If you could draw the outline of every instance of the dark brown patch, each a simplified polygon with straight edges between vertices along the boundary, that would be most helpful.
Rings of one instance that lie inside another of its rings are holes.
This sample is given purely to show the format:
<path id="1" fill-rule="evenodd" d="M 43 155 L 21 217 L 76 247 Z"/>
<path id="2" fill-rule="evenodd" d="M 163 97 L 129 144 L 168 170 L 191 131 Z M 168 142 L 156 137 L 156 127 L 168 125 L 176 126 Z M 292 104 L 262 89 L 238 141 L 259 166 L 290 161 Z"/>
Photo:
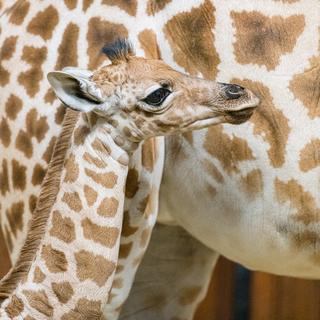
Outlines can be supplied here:
<path id="1" fill-rule="evenodd" d="M 102 3 L 103 4 L 107 5 L 116 6 L 125 11 L 130 15 L 134 16 L 136 15 L 137 7 L 137 0 L 103 0 Z"/>
<path id="2" fill-rule="evenodd" d="M 70 283 L 68 282 L 62 282 L 58 283 L 52 283 L 52 289 L 55 294 L 60 302 L 64 304 L 68 302 L 71 298 L 74 292 L 72 287 Z"/>
<path id="3" fill-rule="evenodd" d="M 32 214 L 34 210 L 35 210 L 37 202 L 37 197 L 35 195 L 31 195 L 29 198 L 29 209 Z"/>
<path id="4" fill-rule="evenodd" d="M 11 36 L 4 40 L 4 41 L 0 50 L 0 84 L 1 86 L 5 86 L 9 81 L 10 77 L 10 73 L 2 66 L 2 61 L 10 59 L 13 55 L 15 51 L 16 46 L 17 38 L 16 36 Z"/>
<path id="5" fill-rule="evenodd" d="M 90 7 L 94 0 L 83 0 L 83 11 L 85 11 Z"/>
<path id="6" fill-rule="evenodd" d="M 48 317 L 52 317 L 53 315 L 53 308 L 50 304 L 47 296 L 44 290 L 35 291 L 31 290 L 22 290 L 23 293 L 27 299 L 31 307 L 35 309 L 39 312 L 43 314 Z"/>
<path id="7" fill-rule="evenodd" d="M 8 228 L 7 227 L 6 225 L 5 230 L 5 235 L 6 243 L 10 252 L 14 251 L 13 250 L 13 246 L 12 235 Z"/>
<path id="8" fill-rule="evenodd" d="M 97 183 L 101 185 L 106 188 L 112 188 L 116 185 L 118 177 L 117 176 L 114 172 L 102 173 L 97 173 L 89 169 L 85 169 L 85 173 L 90 177 Z"/>
<path id="9" fill-rule="evenodd" d="M 119 257 L 120 259 L 124 259 L 128 257 L 132 249 L 133 244 L 134 243 L 130 242 L 126 244 L 121 244 L 120 246 L 119 253 Z"/>
<path id="10" fill-rule="evenodd" d="M 76 24 L 72 23 L 69 23 L 69 24 L 64 32 L 63 38 L 61 43 L 58 49 L 59 56 L 55 67 L 56 70 L 60 70 L 67 66 L 77 66 L 78 64 L 78 56 L 77 49 L 78 51 L 77 43 L 79 35 L 79 28 Z"/>
<path id="11" fill-rule="evenodd" d="M 292 179 L 287 182 L 283 182 L 277 178 L 275 181 L 275 191 L 278 202 L 281 204 L 289 203 L 291 207 L 296 209 L 296 213 L 289 218 L 295 220 L 293 221 L 301 222 L 307 225 L 311 223 L 320 221 L 320 210 L 317 206 L 315 200 L 311 194 L 303 189 L 303 188 L 296 180 Z"/>
<path id="12" fill-rule="evenodd" d="M 57 139 L 56 137 L 52 137 L 42 157 L 42 159 L 48 163 L 49 163 L 52 156 L 54 147 Z"/>
<path id="13" fill-rule="evenodd" d="M 54 30 L 59 20 L 59 16 L 58 11 L 53 7 L 55 6 L 50 5 L 44 10 L 38 13 L 31 21 L 27 27 L 27 31 L 35 35 L 37 35 L 41 36 L 44 40 L 48 40 L 51 39 Z"/>
<path id="14" fill-rule="evenodd" d="M 4 85 L 8 84 L 10 76 L 9 72 L 5 69 L 4 69 L 2 65 L 0 63 L 0 85 L 2 86 L 6 86 Z"/>
<path id="15" fill-rule="evenodd" d="M 18 25 L 22 24 L 28 12 L 30 7 L 30 3 L 27 1 L 19 1 L 13 8 L 11 12 L 9 22 Z"/>
<path id="16" fill-rule="evenodd" d="M 42 283 L 44 280 L 46 276 L 45 275 L 41 270 L 39 267 L 36 267 L 34 271 L 34 275 L 33 280 L 35 283 Z"/>
<path id="17" fill-rule="evenodd" d="M 70 209 L 76 212 L 80 212 L 82 209 L 83 208 L 81 200 L 79 195 L 78 192 L 65 192 L 62 198 L 62 201 L 66 203 Z"/>
<path id="18" fill-rule="evenodd" d="M 10 300 L 10 301 L 6 307 L 5 306 L 5 310 L 10 318 L 18 317 L 20 315 L 24 308 L 24 304 L 22 300 L 15 295 L 13 295 Z"/>
<path id="19" fill-rule="evenodd" d="M 82 145 L 83 145 L 86 138 L 90 132 L 90 128 L 86 126 L 79 126 L 81 127 L 77 127 L 74 132 L 74 142 L 77 146 Z"/>
<path id="20" fill-rule="evenodd" d="M 47 103 L 52 104 L 57 98 L 52 88 L 49 88 L 46 93 L 44 97 L 44 101 Z"/>
<path id="21" fill-rule="evenodd" d="M 32 136 L 36 138 L 38 142 L 41 142 L 45 136 L 49 128 L 47 121 L 47 117 L 43 116 L 39 117 L 37 110 L 33 108 L 28 113 L 26 117 L 26 125 L 27 133 Z"/>
<path id="22" fill-rule="evenodd" d="M 29 46 L 25 46 L 23 50 L 22 60 L 26 61 L 32 67 L 27 71 L 23 72 L 19 74 L 18 81 L 19 83 L 24 86 L 27 92 L 30 97 L 34 97 L 39 90 L 40 82 L 43 78 L 42 65 L 45 60 L 46 60 L 47 56 L 47 47 L 36 48 Z"/>
<path id="23" fill-rule="evenodd" d="M 114 217 L 116 214 L 118 209 L 119 203 L 119 202 L 116 198 L 112 197 L 107 197 L 103 199 L 97 210 L 98 214 L 104 217 Z"/>
<path id="24" fill-rule="evenodd" d="M 9 185 L 9 181 L 8 168 L 8 164 L 6 159 L 3 159 L 2 162 L 2 171 L 0 171 L 0 188 L 1 194 L 4 196 L 9 190 L 10 192 Z"/>
<path id="25" fill-rule="evenodd" d="M 94 70 L 106 59 L 104 54 L 101 53 L 101 48 L 102 44 L 114 42 L 117 38 L 128 38 L 128 33 L 126 29 L 123 25 L 119 24 L 111 23 L 103 20 L 98 17 L 94 17 L 89 21 L 87 38 L 88 42 L 89 69 Z"/>
<path id="26" fill-rule="evenodd" d="M 64 178 L 64 181 L 69 183 L 73 183 L 74 182 L 78 179 L 79 173 L 79 167 L 75 159 L 75 155 L 73 154 L 71 154 L 66 161 L 65 166 L 66 174 Z"/>
<path id="27" fill-rule="evenodd" d="M 142 165 L 150 172 L 153 170 L 156 159 L 156 150 L 155 141 L 154 139 L 150 139 L 146 141 L 145 141 L 142 146 Z"/>
<path id="28" fill-rule="evenodd" d="M 5 118 L 2 118 L 1 122 L 0 123 L 0 137 L 2 144 L 6 147 L 8 147 L 10 145 L 11 139 L 11 131 L 7 121 Z"/>
<path id="29" fill-rule="evenodd" d="M 26 173 L 27 167 L 23 165 L 22 165 L 17 161 L 13 159 L 12 162 L 12 178 L 13 186 L 15 189 L 24 190 L 26 186 Z"/>
<path id="30" fill-rule="evenodd" d="M 272 165 L 276 168 L 281 167 L 285 161 L 285 157 L 286 147 L 290 130 L 287 119 L 281 110 L 280 110 L 274 105 L 272 96 L 269 90 L 269 88 L 258 82 L 254 82 L 249 80 L 245 80 L 233 79 L 234 82 L 240 84 L 256 93 L 261 99 L 261 103 L 249 121 L 254 124 L 254 135 L 260 135 L 269 145 L 268 154 Z"/>
<path id="31" fill-rule="evenodd" d="M 66 5 L 69 10 L 75 9 L 77 5 L 77 0 L 64 0 L 65 5 Z"/>
<path id="32" fill-rule="evenodd" d="M 88 204 L 88 206 L 92 206 L 95 202 L 97 198 L 98 194 L 94 189 L 87 185 L 85 185 L 84 188 L 84 193 L 86 200 Z"/>
<path id="33" fill-rule="evenodd" d="M 300 158 L 299 163 L 300 169 L 304 172 L 306 172 L 315 168 L 319 166 L 320 164 L 320 139 L 315 139 L 313 140 L 307 144 L 305 146 L 300 152 Z"/>
<path id="34" fill-rule="evenodd" d="M 156 34 L 150 29 L 146 29 L 139 33 L 138 38 L 141 46 L 144 51 L 145 55 L 146 58 L 151 59 L 160 59 L 161 57 L 160 49 L 157 42 Z"/>
<path id="35" fill-rule="evenodd" d="M 296 43 L 298 38 L 303 31 L 305 26 L 304 15 L 292 15 L 287 18 L 279 16 L 275 16 L 269 17 L 256 11 L 245 12 L 247 11 L 237 12 L 232 11 L 231 16 L 233 20 L 233 24 L 236 30 L 234 48 L 236 60 L 242 64 L 253 64 L 263 65 L 269 70 L 274 70 L 279 63 L 281 56 L 292 51 Z"/>
<path id="36" fill-rule="evenodd" d="M 239 163 L 242 161 L 253 160 L 254 158 L 252 151 L 248 145 L 247 141 L 241 138 L 234 136 L 231 139 L 228 134 L 223 133 L 223 128 L 220 124 L 216 126 L 213 126 L 208 129 L 204 142 L 204 147 L 210 154 L 218 159 L 221 163 L 223 167 L 229 174 L 233 172 L 239 172 Z"/>
<path id="37" fill-rule="evenodd" d="M 310 60 L 310 67 L 302 73 L 294 76 L 290 83 L 289 89 L 291 90 L 296 98 L 303 102 L 303 104 L 307 109 L 309 117 L 313 119 L 320 116 L 320 57 L 315 57 Z"/>
<path id="38" fill-rule="evenodd" d="M 217 72 L 217 66 L 220 62 L 220 59 L 214 45 L 214 34 L 211 32 L 215 25 L 215 16 L 214 18 L 215 9 L 210 1 L 206 0 L 201 6 L 194 8 L 189 12 L 185 12 L 177 14 L 166 23 L 164 30 L 166 37 L 169 42 L 173 52 L 174 60 L 188 72 L 192 75 L 197 75 L 200 71 L 204 77 L 210 79 L 215 79 Z"/>
<path id="39" fill-rule="evenodd" d="M 18 230 L 22 231 L 23 225 L 23 218 L 24 208 L 24 204 L 22 201 L 18 201 L 20 202 L 13 203 L 10 209 L 8 210 L 6 210 L 6 214 L 10 227 L 11 231 L 14 235 L 16 238 Z"/>
<path id="40" fill-rule="evenodd" d="M 59 239 L 64 242 L 69 243 L 70 243 L 75 240 L 76 236 L 75 230 L 75 226 L 72 220 L 68 217 L 63 217 L 59 211 L 55 210 L 53 213 L 52 220 L 52 226 L 50 230 L 50 235 Z"/>
<path id="41" fill-rule="evenodd" d="M 31 157 L 33 153 L 33 148 L 31 138 L 25 131 L 21 130 L 20 130 L 16 139 L 16 143 L 15 144 L 16 148 L 20 150 L 27 158 L 31 158 Z"/>
<path id="42" fill-rule="evenodd" d="M 40 164 L 36 164 L 33 171 L 32 178 L 32 184 L 35 185 L 40 185 L 42 182 L 44 178 L 46 171 Z"/>
<path id="43" fill-rule="evenodd" d="M 107 144 L 102 142 L 99 138 L 97 138 L 93 141 L 92 145 L 93 149 L 104 154 L 109 154 L 111 153 L 111 149 L 110 148 Z"/>
<path id="44" fill-rule="evenodd" d="M 58 273 L 67 271 L 68 265 L 68 263 L 66 257 L 64 253 L 60 251 L 55 249 L 50 245 L 43 245 L 42 248 L 41 252 L 41 256 L 44 260 L 47 267 L 50 272 L 54 273 Z"/>
<path id="45" fill-rule="evenodd" d="M 138 229 L 138 227 L 132 227 L 130 224 L 130 215 L 128 210 L 124 211 L 123 222 L 121 234 L 122 237 L 128 237 L 135 233 Z"/>
<path id="46" fill-rule="evenodd" d="M 101 308 L 101 301 L 99 301 L 89 300 L 85 298 L 82 298 L 78 300 L 78 301 L 75 308 L 62 316 L 61 320 L 80 320 L 87 319 L 98 320 L 103 319 Z"/>
<path id="47" fill-rule="evenodd" d="M 55 114 L 55 121 L 58 125 L 62 124 L 66 111 L 66 107 L 64 105 L 60 105 L 57 109 L 56 113 Z"/>
<path id="48" fill-rule="evenodd" d="M 7 116 L 12 120 L 15 120 L 18 114 L 22 108 L 23 104 L 21 99 L 15 95 L 13 94 L 11 94 L 6 103 L 5 108 Z"/>
<path id="49" fill-rule="evenodd" d="M 172 1 L 173 0 L 160 0 L 162 1 L 156 0 L 148 0 L 147 6 L 147 10 L 146 10 L 148 15 L 153 15 L 160 11 L 164 9 L 166 5 Z"/>
<path id="50" fill-rule="evenodd" d="M 106 259 L 100 255 L 95 255 L 90 252 L 82 250 L 75 254 L 77 272 L 77 276 L 81 282 L 87 279 L 94 281 L 100 288 L 106 283 L 107 279 L 111 276 L 114 271 L 116 266 L 115 263 Z"/>
<path id="51" fill-rule="evenodd" d="M 116 243 L 119 236 L 119 229 L 114 227 L 106 227 L 100 226 L 92 222 L 90 219 L 86 218 L 81 223 L 84 237 L 88 239 L 101 244 L 109 248 L 113 248 Z"/>
<path id="52" fill-rule="evenodd" d="M 261 170 L 257 169 L 253 169 L 255 170 L 250 171 L 247 175 L 241 178 L 241 184 L 244 190 L 250 198 L 254 198 L 262 192 L 263 188 L 263 183 Z"/>
<path id="53" fill-rule="evenodd" d="M 139 188 L 139 174 L 137 170 L 133 168 L 130 168 L 128 172 L 127 181 L 126 180 L 125 196 L 128 198 L 133 198 Z"/>

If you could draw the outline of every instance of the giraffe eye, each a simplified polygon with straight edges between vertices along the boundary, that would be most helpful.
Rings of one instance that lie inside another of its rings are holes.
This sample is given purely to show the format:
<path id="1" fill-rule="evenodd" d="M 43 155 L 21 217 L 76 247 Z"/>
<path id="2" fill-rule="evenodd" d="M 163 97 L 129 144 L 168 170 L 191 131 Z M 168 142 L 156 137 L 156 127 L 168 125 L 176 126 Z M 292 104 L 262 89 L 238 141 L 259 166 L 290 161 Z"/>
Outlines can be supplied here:
<path id="1" fill-rule="evenodd" d="M 145 98 L 146 99 L 141 100 L 148 104 L 154 106 L 160 106 L 171 93 L 172 92 L 168 89 L 163 87 L 156 90 L 150 94 Z"/>

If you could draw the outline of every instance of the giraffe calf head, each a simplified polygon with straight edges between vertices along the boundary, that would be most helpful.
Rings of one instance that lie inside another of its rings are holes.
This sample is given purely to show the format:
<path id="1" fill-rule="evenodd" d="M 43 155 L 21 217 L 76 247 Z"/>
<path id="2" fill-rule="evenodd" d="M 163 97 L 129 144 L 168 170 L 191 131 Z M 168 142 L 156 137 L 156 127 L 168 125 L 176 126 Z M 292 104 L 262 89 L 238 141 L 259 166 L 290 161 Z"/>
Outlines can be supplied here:
<path id="1" fill-rule="evenodd" d="M 112 63 L 93 72 L 76 68 L 66 68 L 61 71 L 52 72 L 48 74 L 49 81 L 59 98 L 70 108 L 85 112 L 93 112 L 120 131 L 125 131 L 125 136 L 134 141 L 139 141 L 152 136 L 172 134 L 178 132 L 199 129 L 222 122 L 241 123 L 248 120 L 260 100 L 250 91 L 238 85 L 221 83 L 188 76 L 175 70 L 160 60 L 147 59 L 135 56 L 131 46 L 127 41 L 122 39 L 102 49 Z"/>

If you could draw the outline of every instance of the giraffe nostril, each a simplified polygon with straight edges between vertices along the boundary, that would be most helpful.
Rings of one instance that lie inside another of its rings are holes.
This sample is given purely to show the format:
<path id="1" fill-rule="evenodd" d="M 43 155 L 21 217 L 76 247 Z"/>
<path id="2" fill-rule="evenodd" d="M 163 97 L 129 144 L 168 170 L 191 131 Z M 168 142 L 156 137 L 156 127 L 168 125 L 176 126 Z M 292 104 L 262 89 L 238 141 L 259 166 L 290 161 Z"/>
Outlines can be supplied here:
<path id="1" fill-rule="evenodd" d="M 242 87 L 238 85 L 234 84 L 227 84 L 229 85 L 225 85 L 224 90 L 227 97 L 227 99 L 237 99 L 244 95 L 245 93 L 245 89 Z"/>

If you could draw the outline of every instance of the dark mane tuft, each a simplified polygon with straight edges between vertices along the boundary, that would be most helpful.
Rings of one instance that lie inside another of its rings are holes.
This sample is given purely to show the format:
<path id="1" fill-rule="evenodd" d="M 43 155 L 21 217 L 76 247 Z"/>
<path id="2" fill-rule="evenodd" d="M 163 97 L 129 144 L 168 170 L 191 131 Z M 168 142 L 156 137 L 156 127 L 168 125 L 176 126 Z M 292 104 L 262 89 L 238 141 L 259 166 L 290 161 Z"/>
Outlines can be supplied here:
<path id="1" fill-rule="evenodd" d="M 107 44 L 102 48 L 102 52 L 113 62 L 121 60 L 123 61 L 127 61 L 130 56 L 134 55 L 134 51 L 132 45 L 128 39 L 124 38 L 120 38 L 115 41 L 115 42 L 108 44 Z"/>

